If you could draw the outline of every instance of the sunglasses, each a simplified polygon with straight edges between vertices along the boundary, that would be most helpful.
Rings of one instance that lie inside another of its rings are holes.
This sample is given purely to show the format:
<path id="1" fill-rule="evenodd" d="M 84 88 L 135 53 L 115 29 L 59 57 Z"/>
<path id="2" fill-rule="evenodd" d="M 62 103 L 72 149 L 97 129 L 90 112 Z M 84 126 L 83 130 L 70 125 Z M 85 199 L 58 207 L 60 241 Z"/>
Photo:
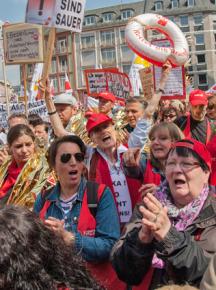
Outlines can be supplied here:
<path id="1" fill-rule="evenodd" d="M 77 162 L 83 162 L 84 160 L 84 154 L 80 152 L 74 154 L 68 153 L 63 153 L 60 158 L 61 162 L 65 164 L 69 162 L 70 161 L 72 156 L 74 157 Z"/>
<path id="2" fill-rule="evenodd" d="M 174 114 L 170 114 L 168 115 L 164 115 L 164 118 L 171 118 L 178 117 Z"/>

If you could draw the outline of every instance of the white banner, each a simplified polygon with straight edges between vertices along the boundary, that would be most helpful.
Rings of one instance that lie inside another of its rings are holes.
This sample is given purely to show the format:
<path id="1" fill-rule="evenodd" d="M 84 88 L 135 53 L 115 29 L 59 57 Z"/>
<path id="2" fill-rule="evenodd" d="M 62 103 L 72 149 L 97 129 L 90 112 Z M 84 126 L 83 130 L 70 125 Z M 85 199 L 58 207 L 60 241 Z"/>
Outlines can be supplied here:
<path id="1" fill-rule="evenodd" d="M 47 115 L 47 111 L 46 106 L 44 100 L 38 100 L 40 101 L 36 101 L 28 103 L 28 114 L 34 113 L 39 115 L 43 118 L 46 119 Z M 0 104 L 0 123 L 2 127 L 7 128 L 7 123 L 8 117 L 6 108 L 6 104 Z M 10 106 L 10 114 L 17 113 L 24 113 L 25 111 L 25 107 L 24 103 L 11 103 Z"/>
<path id="2" fill-rule="evenodd" d="M 39 82 L 41 79 L 43 68 L 43 63 L 39 63 L 35 65 L 34 73 L 32 79 L 30 90 L 30 102 L 31 102 L 35 101 L 38 93 Z"/>
<path id="3" fill-rule="evenodd" d="M 73 31 L 74 32 L 82 32 L 82 26 L 84 15 L 85 4 L 86 0 L 51 0 L 53 1 L 47 0 L 28 0 L 26 12 L 26 23 L 33 23 L 45 25 L 50 27 L 54 27 Z"/>

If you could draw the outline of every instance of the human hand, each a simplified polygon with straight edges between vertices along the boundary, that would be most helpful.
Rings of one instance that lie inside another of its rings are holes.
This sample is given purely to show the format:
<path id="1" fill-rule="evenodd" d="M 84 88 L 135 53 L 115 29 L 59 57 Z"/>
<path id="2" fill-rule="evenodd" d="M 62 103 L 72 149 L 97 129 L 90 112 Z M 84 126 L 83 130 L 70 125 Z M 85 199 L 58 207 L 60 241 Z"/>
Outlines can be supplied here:
<path id="1" fill-rule="evenodd" d="M 127 144 L 128 142 L 128 141 L 130 134 L 126 129 L 122 129 L 124 130 L 121 130 L 121 141 L 123 144 Z"/>
<path id="2" fill-rule="evenodd" d="M 170 62 L 169 61 L 165 61 L 167 62 L 162 66 L 162 72 L 160 80 L 159 88 L 162 90 L 164 90 L 165 85 L 169 76 L 170 72 L 172 68 L 172 66 Z"/>
<path id="3" fill-rule="evenodd" d="M 139 192 L 141 192 L 142 198 L 148 194 L 146 193 L 150 193 L 154 195 L 156 191 L 157 187 L 157 185 L 149 183 L 150 184 L 144 184 L 139 188 Z"/>
<path id="4" fill-rule="evenodd" d="M 141 153 L 140 148 L 129 148 L 123 155 L 124 164 L 128 167 L 137 166 L 139 166 L 139 164 Z"/>
<path id="5" fill-rule="evenodd" d="M 141 212 L 143 216 L 142 221 L 142 226 L 138 234 L 139 240 L 143 243 L 147 244 L 152 242 L 153 238 L 153 235 L 150 228 L 145 225 L 144 210 L 146 209 L 142 206 L 139 207 L 140 214 Z"/>
<path id="6" fill-rule="evenodd" d="M 39 82 L 39 86 L 38 89 L 40 93 L 40 94 L 45 96 L 45 98 L 47 98 L 51 97 L 51 93 L 50 82 L 48 78 L 46 81 L 46 84 L 42 83 L 42 81 Z"/>
<path id="7" fill-rule="evenodd" d="M 2 165 L 9 156 L 8 151 L 6 147 L 3 147 L 0 151 L 0 167 Z"/>
<path id="8" fill-rule="evenodd" d="M 64 220 L 60 220 L 53 217 L 50 217 L 44 221 L 44 224 L 49 228 L 55 232 L 61 235 L 61 234 L 64 229 Z"/>
<path id="9" fill-rule="evenodd" d="M 142 212 L 144 217 L 143 220 L 144 225 L 150 230 L 154 238 L 159 241 L 162 241 L 165 237 L 170 229 L 171 225 L 171 223 L 167 214 L 167 208 L 162 206 L 162 205 L 152 194 L 148 193 L 144 198 L 143 201 L 146 207 L 145 209 L 143 206 Z"/>
<path id="10" fill-rule="evenodd" d="M 44 221 L 45 226 L 46 226 L 53 231 L 58 235 L 63 238 L 63 239 L 67 245 L 69 245 L 73 243 L 75 239 L 75 238 L 74 234 L 64 229 L 64 220 L 60 220 L 53 217 L 50 217 Z"/>

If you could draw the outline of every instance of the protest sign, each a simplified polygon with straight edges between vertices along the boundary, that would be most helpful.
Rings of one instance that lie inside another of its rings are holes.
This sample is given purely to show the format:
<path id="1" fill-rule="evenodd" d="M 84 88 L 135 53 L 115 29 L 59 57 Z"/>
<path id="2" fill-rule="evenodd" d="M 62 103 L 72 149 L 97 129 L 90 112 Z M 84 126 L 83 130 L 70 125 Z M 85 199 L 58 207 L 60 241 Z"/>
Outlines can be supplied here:
<path id="1" fill-rule="evenodd" d="M 165 93 L 163 94 L 162 95 L 161 99 L 170 99 L 168 100 L 175 99 L 185 99 L 186 97 L 186 92 L 185 73 L 184 66 L 179 66 L 181 67 L 172 68 L 167 81 L 164 89 Z M 154 64 L 153 68 L 154 84 L 154 88 L 156 92 L 159 88 L 159 83 L 161 76 L 161 67 L 155 66 Z M 162 39 L 160 40 L 155 40 L 154 39 L 153 44 L 158 46 L 169 47 L 171 46 L 170 41 L 167 39 Z"/>
<path id="2" fill-rule="evenodd" d="M 144 99 L 148 101 L 149 100 L 151 99 L 154 93 L 154 86 L 153 69 L 151 65 L 150 67 L 139 70 L 139 73 L 142 86 L 144 97 Z"/>
<path id="3" fill-rule="evenodd" d="M 96 95 L 101 92 L 104 91 L 106 91 L 107 87 L 107 86 L 106 74 L 104 70 L 97 69 L 99 70 L 87 70 L 85 71 L 88 94 L 89 95 Z"/>
<path id="4" fill-rule="evenodd" d="M 107 91 L 111 92 L 116 96 L 124 99 L 129 97 L 131 90 L 131 86 L 129 78 L 127 74 L 119 72 L 117 69 L 94 69 L 90 70 L 85 70 L 86 83 L 88 95 L 92 96 L 97 97 L 100 92 Z"/>
<path id="5" fill-rule="evenodd" d="M 46 106 L 44 100 L 38 100 L 40 101 L 29 102 L 28 105 L 28 114 L 32 114 L 34 113 L 39 115 L 42 117 L 46 118 L 47 114 L 47 111 Z M 6 108 L 6 104 L 0 104 L 0 122 L 2 127 L 7 128 L 7 124 L 8 116 Z M 10 106 L 10 112 L 11 114 L 16 113 L 23 113 L 25 110 L 25 104 L 23 103 L 11 103 Z"/>
<path id="6" fill-rule="evenodd" d="M 26 11 L 26 23 L 34 23 L 63 29 L 70 30 L 74 32 L 81 32 L 84 15 L 85 4 L 85 0 L 29 0 Z"/>
<path id="7" fill-rule="evenodd" d="M 42 27 L 37 25 L 29 24 L 14 24 L 10 25 L 4 26 L 3 31 L 4 49 L 5 57 L 5 64 L 13 64 L 32 63 L 43 62 L 43 38 Z"/>

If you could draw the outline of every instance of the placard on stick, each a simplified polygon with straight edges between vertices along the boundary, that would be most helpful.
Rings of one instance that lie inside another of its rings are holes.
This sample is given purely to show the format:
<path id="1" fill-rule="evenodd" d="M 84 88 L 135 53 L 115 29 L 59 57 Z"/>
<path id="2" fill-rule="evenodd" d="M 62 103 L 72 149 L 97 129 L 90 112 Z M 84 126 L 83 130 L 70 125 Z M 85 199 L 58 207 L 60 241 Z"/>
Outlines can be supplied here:
<path id="1" fill-rule="evenodd" d="M 5 64 L 14 64 L 33 63 L 44 62 L 43 43 L 43 36 L 42 27 L 38 25 L 21 23 L 22 24 L 15 24 L 4 26 L 3 29 L 4 48 L 5 56 Z"/>
<path id="2" fill-rule="evenodd" d="M 185 75 L 185 71 L 184 66 L 179 66 L 181 67 L 172 68 L 167 81 L 164 89 L 165 93 L 162 95 L 161 99 L 170 99 L 168 100 L 175 99 L 185 99 L 186 97 L 186 90 Z M 154 64 L 153 69 L 154 81 L 154 85 L 155 91 L 159 89 L 159 83 L 161 75 L 161 67 L 155 66 Z M 170 41 L 167 39 L 162 39 L 160 40 L 154 40 L 153 43 L 154 44 L 158 46 L 169 47 L 171 46 Z"/>
<path id="3" fill-rule="evenodd" d="M 143 90 L 144 97 L 147 101 L 151 99 L 154 93 L 154 85 L 153 70 L 151 65 L 150 67 L 144 68 L 140 70 L 139 71 L 140 78 Z"/>
<path id="4" fill-rule="evenodd" d="M 28 0 L 28 3 L 26 11 L 26 22 L 31 23 L 41 24 L 46 26 L 59 28 L 73 31 L 74 32 L 82 32 L 82 26 L 84 15 L 85 4 L 86 0 Z"/>
<path id="5" fill-rule="evenodd" d="M 128 75 L 124 73 L 119 72 L 117 69 L 89 69 L 91 70 L 86 70 L 84 71 L 86 79 L 86 83 L 88 95 L 97 97 L 100 92 L 107 91 L 111 92 L 116 96 L 120 98 L 125 99 L 129 97 L 130 96 L 131 88 L 131 84 Z"/>

